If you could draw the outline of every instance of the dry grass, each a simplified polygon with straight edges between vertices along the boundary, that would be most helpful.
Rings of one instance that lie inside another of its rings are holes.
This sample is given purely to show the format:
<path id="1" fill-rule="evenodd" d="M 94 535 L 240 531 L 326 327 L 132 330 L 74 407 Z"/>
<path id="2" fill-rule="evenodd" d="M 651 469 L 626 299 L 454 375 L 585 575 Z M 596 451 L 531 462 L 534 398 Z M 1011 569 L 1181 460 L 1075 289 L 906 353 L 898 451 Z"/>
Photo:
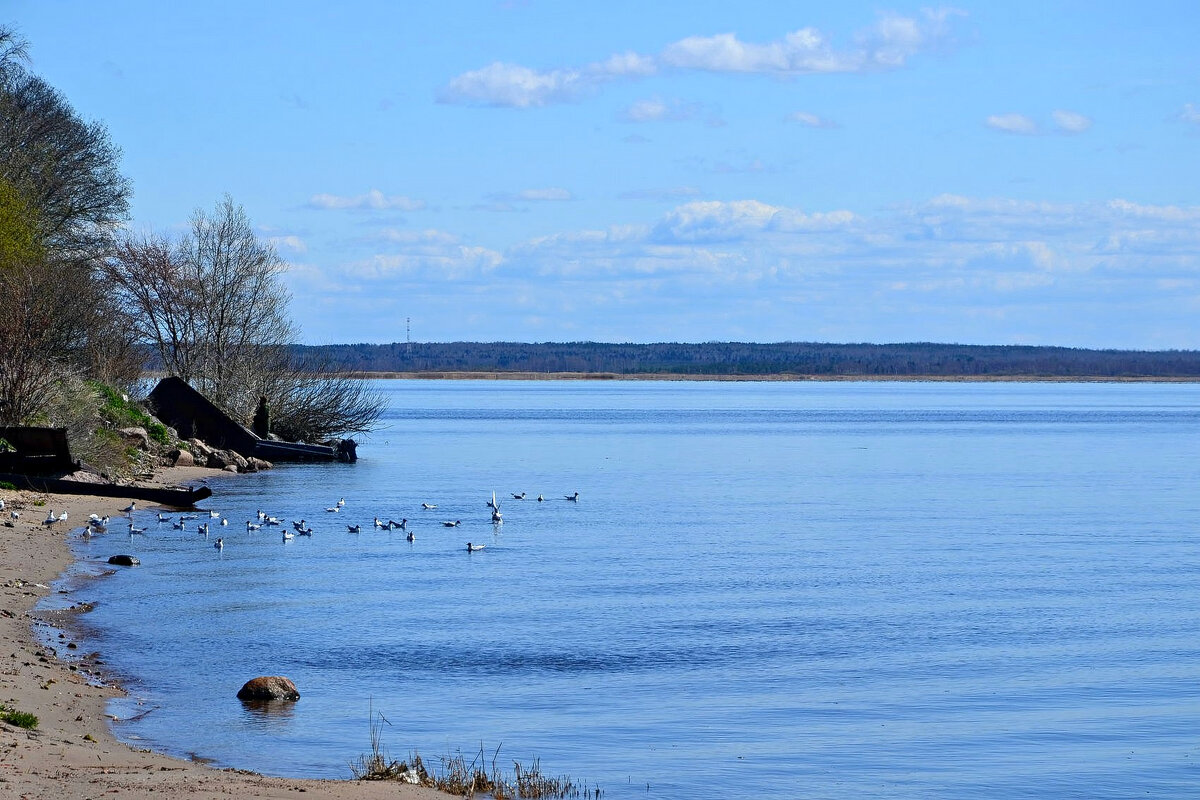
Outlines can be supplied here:
<path id="1" fill-rule="evenodd" d="M 372 712 L 370 728 L 371 750 L 349 765 L 357 780 L 392 780 L 421 785 L 468 798 L 486 795 L 498 800 L 558 800 L 576 798 L 599 800 L 604 794 L 599 787 L 589 787 L 578 783 L 567 776 L 548 776 L 541 771 L 539 760 L 535 759 L 531 767 L 526 768 L 519 762 L 513 761 L 514 774 L 510 777 L 497 767 L 500 747 L 492 754 L 489 772 L 483 745 L 469 763 L 463 754 L 441 757 L 433 771 L 427 767 L 419 754 L 413 751 L 405 762 L 391 759 L 382 743 L 383 724 L 390 724 L 383 715 Z"/>

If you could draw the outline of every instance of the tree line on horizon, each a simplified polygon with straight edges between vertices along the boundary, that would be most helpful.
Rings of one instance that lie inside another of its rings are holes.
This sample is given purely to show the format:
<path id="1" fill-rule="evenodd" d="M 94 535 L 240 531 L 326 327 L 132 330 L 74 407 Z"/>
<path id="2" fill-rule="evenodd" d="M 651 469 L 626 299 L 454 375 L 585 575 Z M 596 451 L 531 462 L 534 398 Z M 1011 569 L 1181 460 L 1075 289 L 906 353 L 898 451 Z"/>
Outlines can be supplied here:
<path id="1" fill-rule="evenodd" d="M 689 375 L 863 377 L 936 377 L 1191 378 L 1200 377 L 1200 351 L 1185 350 L 1152 351 L 1086 349 L 1045 346 L 973 345 L 922 343 L 890 344 L 841 344 L 798 342 L 768 343 L 722 342 L 692 343 L 618 343 L 570 342 L 556 343 L 485 342 L 399 343 L 383 344 L 344 344 L 296 347 L 296 351 L 354 372 L 370 373 L 449 372 L 578 373 L 628 375 Z"/>

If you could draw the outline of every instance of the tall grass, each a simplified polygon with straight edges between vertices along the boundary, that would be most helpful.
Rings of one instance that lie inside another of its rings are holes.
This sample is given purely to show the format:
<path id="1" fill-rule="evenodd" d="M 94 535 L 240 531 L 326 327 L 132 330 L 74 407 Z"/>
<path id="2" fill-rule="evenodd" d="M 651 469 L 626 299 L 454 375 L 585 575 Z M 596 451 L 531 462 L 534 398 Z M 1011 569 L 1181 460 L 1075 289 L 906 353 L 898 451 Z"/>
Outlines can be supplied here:
<path id="1" fill-rule="evenodd" d="M 354 776 L 358 780 L 392 780 L 425 786 L 465 797 L 488 795 L 497 800 L 552 800 L 570 798 L 601 798 L 604 792 L 598 787 L 590 787 L 576 782 L 568 776 L 550 776 L 541 771 L 540 760 L 535 759 L 529 768 L 517 761 L 513 761 L 513 774 L 509 775 L 497 767 L 500 745 L 492 755 L 489 771 L 483 744 L 469 762 L 462 753 L 440 757 L 434 769 L 430 769 L 414 749 L 405 762 L 391 759 L 382 743 L 383 724 L 390 724 L 383 715 L 372 712 L 370 724 L 370 752 L 361 756 L 349 765 Z"/>

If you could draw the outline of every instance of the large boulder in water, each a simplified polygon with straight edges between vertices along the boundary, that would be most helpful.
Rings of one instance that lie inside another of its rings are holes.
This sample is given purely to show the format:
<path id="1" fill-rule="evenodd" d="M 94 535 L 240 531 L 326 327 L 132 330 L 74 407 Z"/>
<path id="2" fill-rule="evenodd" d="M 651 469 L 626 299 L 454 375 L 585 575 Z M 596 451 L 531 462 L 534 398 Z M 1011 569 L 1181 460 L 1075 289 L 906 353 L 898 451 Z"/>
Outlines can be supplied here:
<path id="1" fill-rule="evenodd" d="M 290 679 L 282 676 L 260 676 L 246 682 L 237 694 L 237 698 L 241 700 L 257 701 L 280 700 L 294 701 L 299 699 L 300 695 L 296 686 Z"/>

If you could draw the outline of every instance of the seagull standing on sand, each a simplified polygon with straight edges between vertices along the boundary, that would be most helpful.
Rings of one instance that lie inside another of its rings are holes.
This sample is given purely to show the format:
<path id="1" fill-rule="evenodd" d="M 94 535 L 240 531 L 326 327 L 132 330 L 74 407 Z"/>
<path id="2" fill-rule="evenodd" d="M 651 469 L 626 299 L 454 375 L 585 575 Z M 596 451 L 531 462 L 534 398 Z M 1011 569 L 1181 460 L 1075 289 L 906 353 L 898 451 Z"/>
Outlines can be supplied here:
<path id="1" fill-rule="evenodd" d="M 123 512 L 129 514 L 136 510 L 136 501 L 131 501 L 127 507 L 120 510 Z"/>

